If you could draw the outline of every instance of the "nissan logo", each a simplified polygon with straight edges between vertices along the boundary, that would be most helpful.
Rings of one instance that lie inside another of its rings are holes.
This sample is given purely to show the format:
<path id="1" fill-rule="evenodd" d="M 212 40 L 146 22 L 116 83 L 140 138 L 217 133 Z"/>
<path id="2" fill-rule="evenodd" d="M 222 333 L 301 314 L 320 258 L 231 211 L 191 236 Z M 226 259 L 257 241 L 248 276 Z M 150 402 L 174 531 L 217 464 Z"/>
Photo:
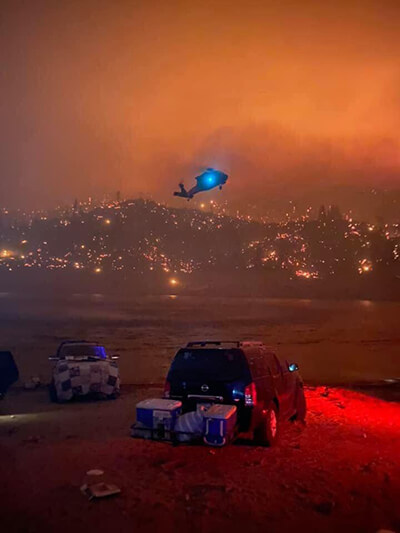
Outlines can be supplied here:
<path id="1" fill-rule="evenodd" d="M 201 391 L 203 392 L 207 392 L 209 390 L 209 386 L 207 384 L 203 384 L 201 387 Z"/>

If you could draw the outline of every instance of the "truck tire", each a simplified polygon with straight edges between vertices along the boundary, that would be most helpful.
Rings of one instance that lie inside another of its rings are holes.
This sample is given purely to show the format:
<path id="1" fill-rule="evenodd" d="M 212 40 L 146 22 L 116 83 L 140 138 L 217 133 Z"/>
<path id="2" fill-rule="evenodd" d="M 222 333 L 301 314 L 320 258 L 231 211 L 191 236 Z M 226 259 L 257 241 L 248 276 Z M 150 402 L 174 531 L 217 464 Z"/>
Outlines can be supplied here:
<path id="1" fill-rule="evenodd" d="M 279 434 L 279 430 L 278 411 L 276 404 L 272 401 L 267 408 L 262 411 L 263 420 L 261 424 L 255 433 L 255 439 L 256 443 L 262 446 L 273 446 L 277 442 Z"/>
<path id="2" fill-rule="evenodd" d="M 50 401 L 54 403 L 58 403 L 58 398 L 56 389 L 55 384 L 53 379 L 48 386 L 49 395 Z"/>
<path id="3" fill-rule="evenodd" d="M 296 411 L 295 420 L 296 420 L 304 424 L 305 422 L 307 409 L 306 405 L 306 401 L 304 392 L 304 388 L 302 386 L 298 386 L 296 396 Z"/>

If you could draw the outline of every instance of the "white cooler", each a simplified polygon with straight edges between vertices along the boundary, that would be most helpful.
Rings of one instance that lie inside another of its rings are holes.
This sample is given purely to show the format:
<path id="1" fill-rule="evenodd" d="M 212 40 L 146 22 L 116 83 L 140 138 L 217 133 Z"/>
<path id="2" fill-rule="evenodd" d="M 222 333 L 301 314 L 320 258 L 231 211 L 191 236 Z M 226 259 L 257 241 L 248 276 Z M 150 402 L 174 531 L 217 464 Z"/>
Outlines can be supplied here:
<path id="1" fill-rule="evenodd" d="M 182 410 L 182 402 L 174 400 L 153 398 L 141 401 L 136 406 L 136 423 L 133 429 L 133 437 L 153 438 L 163 440 L 171 440 L 171 431 L 174 430 L 176 421 Z"/>
<path id="2" fill-rule="evenodd" d="M 237 406 L 220 404 L 214 404 L 204 413 L 204 442 L 209 445 L 214 446 L 222 446 L 231 441 L 234 435 L 237 418 L 236 407 Z"/>

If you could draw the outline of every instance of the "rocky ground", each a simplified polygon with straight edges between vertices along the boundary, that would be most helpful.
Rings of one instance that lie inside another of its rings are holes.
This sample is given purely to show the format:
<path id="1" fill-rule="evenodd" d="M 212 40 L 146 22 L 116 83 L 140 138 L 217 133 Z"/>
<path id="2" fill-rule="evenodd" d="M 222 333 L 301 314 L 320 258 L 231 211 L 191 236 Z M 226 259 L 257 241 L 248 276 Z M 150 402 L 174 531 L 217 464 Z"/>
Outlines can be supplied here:
<path id="1" fill-rule="evenodd" d="M 120 399 L 110 402 L 76 403 L 68 405 L 49 405 L 45 390 L 27 391 L 12 390 L 0 406 L 1 529 L 8 532 L 135 531 L 189 531 L 193 532 L 252 531 L 354 531 L 400 530 L 400 404 L 368 394 L 335 388 L 315 387 L 307 388 L 309 412 L 306 427 L 289 423 L 282 425 L 280 443 L 274 448 L 261 448 L 242 442 L 219 449 L 199 445 L 173 447 L 169 444 L 129 438 L 129 426 L 134 420 L 134 405 L 139 399 L 160 394 L 158 389 L 126 388 Z M 94 467 L 104 471 L 102 479 L 120 486 L 121 494 L 107 499 L 90 501 L 80 491 L 86 472 Z"/>

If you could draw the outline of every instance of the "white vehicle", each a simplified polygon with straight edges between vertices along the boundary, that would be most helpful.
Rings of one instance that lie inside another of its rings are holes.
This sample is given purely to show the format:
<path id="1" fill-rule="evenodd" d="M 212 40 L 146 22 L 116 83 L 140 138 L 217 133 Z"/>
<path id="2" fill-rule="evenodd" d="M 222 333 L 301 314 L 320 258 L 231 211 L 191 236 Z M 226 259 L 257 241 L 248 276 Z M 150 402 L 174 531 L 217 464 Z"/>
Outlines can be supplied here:
<path id="1" fill-rule="evenodd" d="M 101 398 L 114 398 L 118 396 L 120 391 L 120 384 L 119 371 L 117 363 L 118 355 L 108 356 L 104 347 L 96 342 L 80 341 L 64 341 L 60 345 L 55 356 L 50 356 L 49 360 L 55 362 L 52 372 L 52 380 L 49 386 L 50 399 L 55 402 L 65 402 L 77 397 L 90 396 Z"/>

